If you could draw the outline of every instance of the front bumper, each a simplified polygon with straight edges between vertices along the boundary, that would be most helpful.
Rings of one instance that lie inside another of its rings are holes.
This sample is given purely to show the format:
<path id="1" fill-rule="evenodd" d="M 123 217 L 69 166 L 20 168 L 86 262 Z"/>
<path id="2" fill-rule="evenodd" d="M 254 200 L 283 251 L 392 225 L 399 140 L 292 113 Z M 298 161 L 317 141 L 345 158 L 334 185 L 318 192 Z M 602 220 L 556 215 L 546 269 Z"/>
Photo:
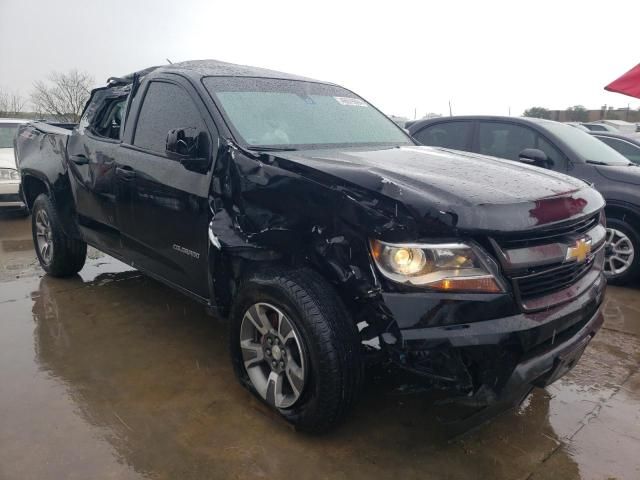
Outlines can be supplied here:
<path id="1" fill-rule="evenodd" d="M 407 327 L 398 329 L 397 336 L 385 345 L 395 363 L 432 384 L 454 394 L 453 401 L 473 407 L 475 412 L 454 422 L 461 432 L 519 404 L 535 386 L 545 386 L 562 377 L 576 364 L 589 341 L 604 323 L 601 308 L 607 281 L 599 268 L 591 273 L 574 286 L 581 289 L 579 295 L 566 303 L 539 312 L 520 312 L 499 318 L 483 319 L 482 315 L 493 315 L 507 304 L 489 296 L 484 303 L 477 303 L 475 309 L 479 313 L 468 323 L 459 323 L 426 327 L 434 317 L 433 296 L 413 297 L 413 308 L 417 307 L 421 301 L 430 306 L 429 314 L 421 316 L 418 312 L 407 316 L 407 307 L 396 294 L 383 294 L 387 306 L 394 315 L 403 316 L 398 323 Z M 441 299 L 442 310 L 452 309 L 455 301 Z M 458 299 L 463 304 L 469 300 Z"/>
<path id="2" fill-rule="evenodd" d="M 586 324 L 571 337 L 547 350 L 536 354 L 520 362 L 514 369 L 497 397 L 471 414 L 456 420 L 452 426 L 461 433 L 487 421 L 500 414 L 521 404 L 534 387 L 544 387 L 559 379 L 571 370 L 578 362 L 588 344 L 605 321 L 602 312 L 599 307 Z"/>
<path id="3" fill-rule="evenodd" d="M 0 182 L 0 208 L 24 208 L 25 205 L 20 194 L 20 182 Z"/>

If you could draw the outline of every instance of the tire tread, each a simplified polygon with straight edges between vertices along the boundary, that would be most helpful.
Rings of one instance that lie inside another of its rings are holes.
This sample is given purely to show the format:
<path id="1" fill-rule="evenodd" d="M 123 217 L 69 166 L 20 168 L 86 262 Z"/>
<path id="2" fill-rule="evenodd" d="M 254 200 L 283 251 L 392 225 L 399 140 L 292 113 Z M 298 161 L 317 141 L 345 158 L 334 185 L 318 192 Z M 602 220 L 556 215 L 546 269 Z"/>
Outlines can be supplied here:
<path id="1" fill-rule="evenodd" d="M 315 386 L 318 398 L 311 399 L 299 407 L 295 406 L 288 410 L 280 410 L 281 414 L 299 430 L 311 433 L 322 433 L 341 422 L 349 412 L 355 403 L 362 383 L 363 373 L 358 332 L 341 301 L 332 286 L 313 270 L 306 268 L 293 269 L 272 267 L 271 269 L 257 272 L 247 279 L 241 287 L 240 298 L 250 294 L 266 284 L 283 292 L 297 308 L 301 312 L 305 326 L 313 339 L 316 352 L 316 377 L 321 379 Z M 235 327 L 239 328 L 244 303 L 242 299 L 234 305 L 232 316 Z M 236 358 L 234 363 L 239 377 L 244 372 L 241 362 Z M 247 386 L 247 380 L 241 382 Z"/>

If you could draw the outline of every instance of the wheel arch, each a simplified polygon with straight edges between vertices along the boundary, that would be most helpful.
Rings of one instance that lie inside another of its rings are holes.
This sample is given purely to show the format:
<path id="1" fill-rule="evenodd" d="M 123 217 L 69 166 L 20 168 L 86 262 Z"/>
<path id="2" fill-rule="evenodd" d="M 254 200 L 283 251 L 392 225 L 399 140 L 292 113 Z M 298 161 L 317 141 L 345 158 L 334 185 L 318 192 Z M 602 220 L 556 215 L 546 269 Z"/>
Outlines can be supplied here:
<path id="1" fill-rule="evenodd" d="M 23 174 L 21 186 L 25 203 L 30 210 L 32 210 L 34 202 L 38 195 L 43 193 L 51 196 L 51 190 L 48 182 L 37 176 L 31 173 L 24 175 Z"/>
<path id="2" fill-rule="evenodd" d="M 76 217 L 75 202 L 70 183 L 67 175 L 60 176 L 55 186 L 51 185 L 46 177 L 30 170 L 23 171 L 21 184 L 23 199 L 31 212 L 35 200 L 40 194 L 44 194 L 48 195 L 57 210 L 63 230 L 69 237 L 74 238 L 81 239 Z"/>
<path id="3" fill-rule="evenodd" d="M 277 268 L 310 268 L 328 280 L 322 273 L 309 262 L 297 259 L 293 256 L 282 254 L 269 250 L 233 252 L 220 251 L 216 246 L 209 244 L 209 257 L 211 301 L 213 309 L 222 316 L 226 316 L 230 313 L 232 305 L 241 287 L 244 280 L 259 271 Z"/>
<path id="4" fill-rule="evenodd" d="M 628 204 L 623 202 L 608 201 L 604 211 L 607 218 L 615 218 L 620 220 L 627 221 L 637 230 L 640 230 L 640 208 Z"/>

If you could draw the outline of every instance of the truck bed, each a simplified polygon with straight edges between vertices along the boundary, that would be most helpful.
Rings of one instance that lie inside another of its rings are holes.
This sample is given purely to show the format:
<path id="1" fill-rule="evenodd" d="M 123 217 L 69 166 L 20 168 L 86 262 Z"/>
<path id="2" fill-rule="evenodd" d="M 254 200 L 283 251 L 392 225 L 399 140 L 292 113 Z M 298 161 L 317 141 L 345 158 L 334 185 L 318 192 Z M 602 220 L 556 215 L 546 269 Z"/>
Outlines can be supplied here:
<path id="1" fill-rule="evenodd" d="M 17 135 L 15 141 L 15 146 L 16 162 L 19 169 L 28 169 L 37 165 L 39 170 L 47 170 L 46 165 L 55 165 L 59 169 L 61 164 L 66 166 L 66 147 L 68 139 L 77 124 L 58 124 L 34 121 L 19 126 Z"/>

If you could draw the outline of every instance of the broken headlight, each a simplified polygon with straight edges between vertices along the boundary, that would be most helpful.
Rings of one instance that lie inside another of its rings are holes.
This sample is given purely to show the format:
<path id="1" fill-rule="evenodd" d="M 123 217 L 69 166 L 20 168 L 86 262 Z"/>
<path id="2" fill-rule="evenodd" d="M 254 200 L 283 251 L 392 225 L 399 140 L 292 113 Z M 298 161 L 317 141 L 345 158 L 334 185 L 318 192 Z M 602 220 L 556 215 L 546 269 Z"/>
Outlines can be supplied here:
<path id="1" fill-rule="evenodd" d="M 370 244 L 372 256 L 378 268 L 383 275 L 392 280 L 399 283 L 424 287 L 440 291 L 497 293 L 504 292 L 503 288 L 490 267 L 487 256 L 480 248 L 473 245 L 462 243 L 420 244 L 391 244 L 371 239 Z"/>
<path id="2" fill-rule="evenodd" d="M 20 176 L 18 171 L 14 169 L 4 168 L 0 168 L 0 181 L 18 181 L 20 180 Z"/>

